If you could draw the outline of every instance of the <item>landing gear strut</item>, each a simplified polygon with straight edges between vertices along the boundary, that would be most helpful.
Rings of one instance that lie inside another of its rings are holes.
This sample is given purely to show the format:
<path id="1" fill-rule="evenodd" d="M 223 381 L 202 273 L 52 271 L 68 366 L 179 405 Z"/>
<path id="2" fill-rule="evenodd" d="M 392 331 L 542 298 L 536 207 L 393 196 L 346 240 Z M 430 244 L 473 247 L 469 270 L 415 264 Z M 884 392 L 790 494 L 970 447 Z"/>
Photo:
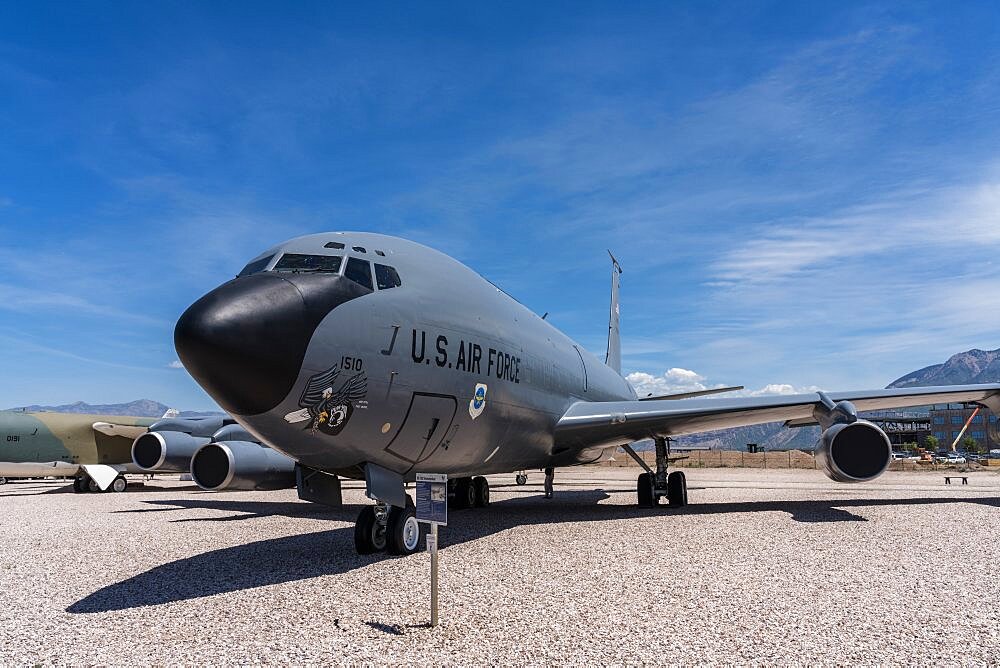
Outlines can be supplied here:
<path id="1" fill-rule="evenodd" d="M 668 506 L 676 508 L 687 506 L 687 490 L 685 474 L 679 470 L 668 474 L 670 439 L 665 437 L 655 437 L 656 467 L 655 472 L 638 456 L 630 446 L 624 446 L 625 451 L 637 461 L 646 471 L 638 476 L 637 485 L 637 498 L 639 506 L 650 508 L 658 506 L 661 498 L 667 498 Z"/>

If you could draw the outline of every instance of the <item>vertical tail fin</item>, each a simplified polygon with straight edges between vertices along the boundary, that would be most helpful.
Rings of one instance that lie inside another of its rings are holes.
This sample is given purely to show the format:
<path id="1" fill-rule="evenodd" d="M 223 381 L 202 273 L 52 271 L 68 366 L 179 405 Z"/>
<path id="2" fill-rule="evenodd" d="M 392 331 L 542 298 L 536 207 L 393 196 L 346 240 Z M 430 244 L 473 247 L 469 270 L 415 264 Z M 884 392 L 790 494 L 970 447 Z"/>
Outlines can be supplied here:
<path id="1" fill-rule="evenodd" d="M 606 358 L 606 364 L 620 374 L 621 370 L 621 356 L 620 335 L 619 283 L 622 270 L 617 261 L 609 250 L 609 255 L 613 263 L 612 274 L 611 297 L 609 320 L 609 328 Z"/>

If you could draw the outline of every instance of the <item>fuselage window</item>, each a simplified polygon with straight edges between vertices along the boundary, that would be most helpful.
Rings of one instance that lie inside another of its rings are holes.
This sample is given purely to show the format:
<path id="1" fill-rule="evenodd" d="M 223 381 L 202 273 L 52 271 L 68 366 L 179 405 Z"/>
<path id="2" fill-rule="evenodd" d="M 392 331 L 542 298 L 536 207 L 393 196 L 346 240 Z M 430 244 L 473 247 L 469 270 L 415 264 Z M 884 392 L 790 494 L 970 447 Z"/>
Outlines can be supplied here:
<path id="1" fill-rule="evenodd" d="M 344 244 L 340 242 L 329 242 L 324 245 L 325 248 L 329 248 L 341 250 L 345 248 Z"/>
<path id="2" fill-rule="evenodd" d="M 345 277 L 369 289 L 373 289 L 372 277 L 370 263 L 367 261 L 356 258 L 348 258 L 345 273 Z"/>
<path id="3" fill-rule="evenodd" d="M 393 267 L 376 263 L 374 266 L 377 285 L 380 290 L 392 288 L 401 286 L 401 280 L 395 268 Z"/>
<path id="4" fill-rule="evenodd" d="M 351 248 L 357 252 L 362 253 L 366 253 L 366 249 L 364 247 L 356 246 L 355 246 Z"/>
<path id="5" fill-rule="evenodd" d="M 271 255 L 266 257 L 249 263 L 238 275 L 240 277 L 245 276 L 263 271 L 267 264 L 275 257 Z"/>
<path id="6" fill-rule="evenodd" d="M 342 256 L 309 255 L 303 254 L 284 254 L 274 266 L 272 271 L 281 272 L 306 272 L 339 273 L 342 262 Z"/>
<path id="7" fill-rule="evenodd" d="M 385 257 L 385 253 L 381 250 L 376 249 L 374 252 L 378 255 L 384 257 Z"/>

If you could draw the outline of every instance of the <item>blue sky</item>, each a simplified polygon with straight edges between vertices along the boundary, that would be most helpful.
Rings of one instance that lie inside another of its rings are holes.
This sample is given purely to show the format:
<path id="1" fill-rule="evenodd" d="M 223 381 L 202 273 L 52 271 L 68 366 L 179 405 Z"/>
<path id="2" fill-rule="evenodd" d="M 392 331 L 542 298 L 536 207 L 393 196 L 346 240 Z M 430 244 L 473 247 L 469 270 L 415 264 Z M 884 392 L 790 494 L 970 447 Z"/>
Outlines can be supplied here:
<path id="1" fill-rule="evenodd" d="M 960 350 L 1000 346 L 1000 7 L 995 2 L 937 3 L 356 3 L 31 3 L 0 5 L 0 378 L 0 406 L 74 401 L 117 402 L 146 396 L 187 410 L 214 405 L 181 368 L 173 368 L 172 326 L 188 303 L 237 272 L 251 255 L 288 237 L 325 230 L 361 229 L 406 236 L 450 253 L 494 281 L 593 351 L 603 353 L 609 281 L 606 247 L 622 262 L 624 366 L 644 391 L 740 383 L 752 390 L 875 388 Z"/>

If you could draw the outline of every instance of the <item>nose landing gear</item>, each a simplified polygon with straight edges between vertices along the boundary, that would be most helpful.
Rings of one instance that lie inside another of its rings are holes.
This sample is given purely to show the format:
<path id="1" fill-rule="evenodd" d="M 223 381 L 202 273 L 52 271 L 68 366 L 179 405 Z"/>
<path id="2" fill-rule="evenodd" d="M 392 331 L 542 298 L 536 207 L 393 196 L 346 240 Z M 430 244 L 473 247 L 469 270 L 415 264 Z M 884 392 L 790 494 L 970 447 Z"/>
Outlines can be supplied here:
<path id="1" fill-rule="evenodd" d="M 392 507 L 379 499 L 374 506 L 367 506 L 362 509 L 356 521 L 354 536 L 356 551 L 363 555 L 385 551 L 390 554 L 404 556 L 415 553 L 425 532 L 416 518 L 415 508 L 412 498 L 406 495 L 406 508 Z M 488 507 L 490 500 L 489 483 L 485 477 L 478 476 L 471 478 L 460 478 L 449 480 L 449 495 L 451 507 L 458 508 Z"/>
<path id="2" fill-rule="evenodd" d="M 391 554 L 404 556 L 415 553 L 419 547 L 422 530 L 416 519 L 413 501 L 408 495 L 406 508 L 400 508 L 381 503 L 363 508 L 357 519 L 355 527 L 355 546 L 358 554 L 369 554 L 385 551 Z"/>

